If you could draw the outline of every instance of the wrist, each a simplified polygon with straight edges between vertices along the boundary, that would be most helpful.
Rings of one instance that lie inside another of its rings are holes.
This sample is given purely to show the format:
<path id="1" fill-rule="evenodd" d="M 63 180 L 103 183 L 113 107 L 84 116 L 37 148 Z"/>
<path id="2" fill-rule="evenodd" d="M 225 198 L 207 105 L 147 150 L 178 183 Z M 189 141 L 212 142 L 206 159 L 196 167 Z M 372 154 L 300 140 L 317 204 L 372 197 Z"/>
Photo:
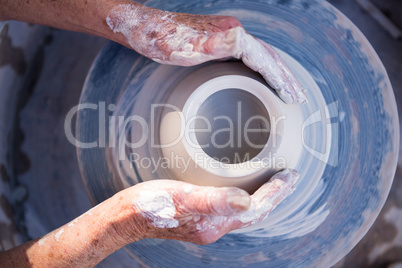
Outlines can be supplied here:
<path id="1" fill-rule="evenodd" d="M 109 11 L 106 17 L 106 22 L 111 34 L 107 38 L 115 41 L 129 48 L 133 49 L 140 54 L 153 60 L 160 62 L 168 60 L 170 53 L 172 52 L 168 40 L 172 38 L 171 32 L 176 26 L 176 13 L 155 9 L 131 2 L 128 4 L 117 4 L 111 9 Z"/>
<path id="2" fill-rule="evenodd" d="M 114 246 L 120 248 L 128 244 L 138 241 L 147 237 L 146 232 L 145 224 L 141 215 L 141 213 L 136 210 L 133 205 L 133 201 L 136 191 L 135 192 L 135 186 L 122 191 L 116 194 L 108 200 L 107 209 L 109 211 L 106 216 L 107 220 L 107 229 L 108 237 L 110 237 L 110 243 Z"/>

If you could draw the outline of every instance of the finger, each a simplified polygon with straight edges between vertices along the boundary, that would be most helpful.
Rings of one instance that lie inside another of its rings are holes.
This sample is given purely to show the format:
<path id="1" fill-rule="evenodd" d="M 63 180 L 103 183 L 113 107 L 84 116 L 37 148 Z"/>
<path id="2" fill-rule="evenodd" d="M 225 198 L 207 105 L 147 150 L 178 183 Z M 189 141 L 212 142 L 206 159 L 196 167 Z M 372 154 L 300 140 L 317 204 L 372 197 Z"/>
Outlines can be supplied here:
<path id="1" fill-rule="evenodd" d="M 210 187 L 192 186 L 193 188 L 189 194 L 183 200 L 183 204 L 191 213 L 203 215 L 226 216 L 234 215 L 240 212 L 242 212 L 248 209 L 250 205 L 250 195 L 245 191 L 241 189 L 233 187 L 221 187 L 223 188 Z"/>
<path id="2" fill-rule="evenodd" d="M 253 195 L 253 199 L 259 202 L 265 202 L 269 201 L 273 205 L 273 209 L 275 207 L 295 190 L 294 185 L 299 180 L 300 174 L 296 170 L 292 169 L 286 169 L 277 173 L 271 178 L 269 182 L 260 187 Z"/>
<path id="3" fill-rule="evenodd" d="M 243 63 L 253 70 L 261 74 L 269 85 L 275 89 L 281 99 L 286 103 L 303 103 L 307 101 L 307 99 L 301 84 L 277 52 L 273 47 L 260 40 L 255 38 L 249 34 L 244 32 L 243 37 L 239 37 L 242 41 L 240 47 L 242 50 L 241 56 Z"/>
<path id="4" fill-rule="evenodd" d="M 281 87 L 279 84 L 275 89 L 280 92 L 280 94 L 287 96 L 292 99 L 286 103 L 303 103 L 307 102 L 307 98 L 305 94 L 305 90 L 299 81 L 293 73 L 288 66 L 273 47 L 266 43 L 261 40 L 258 40 L 264 47 L 267 51 L 272 54 L 275 61 L 283 73 L 282 80 L 285 84 Z"/>
<path id="5" fill-rule="evenodd" d="M 296 170 L 287 169 L 274 175 L 269 182 L 260 187 L 252 196 L 252 199 L 250 207 L 248 211 L 238 216 L 238 218 L 244 225 L 242 226 L 248 226 L 260 221 L 266 217 L 274 208 L 288 196 L 293 193 L 295 184 L 298 180 L 300 176 Z"/>

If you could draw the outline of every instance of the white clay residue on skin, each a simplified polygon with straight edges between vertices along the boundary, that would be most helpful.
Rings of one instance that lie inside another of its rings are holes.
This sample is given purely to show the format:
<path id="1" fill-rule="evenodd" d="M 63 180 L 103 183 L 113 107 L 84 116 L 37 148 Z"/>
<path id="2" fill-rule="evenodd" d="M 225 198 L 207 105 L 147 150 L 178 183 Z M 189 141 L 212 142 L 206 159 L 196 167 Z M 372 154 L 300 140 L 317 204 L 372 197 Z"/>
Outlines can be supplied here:
<path id="1" fill-rule="evenodd" d="M 244 227 L 255 224 L 256 222 L 260 221 L 262 216 L 264 216 L 264 220 L 268 215 L 276 206 L 278 204 L 288 196 L 293 193 L 295 189 L 294 185 L 298 180 L 300 175 L 296 171 L 292 170 L 286 170 L 276 173 L 269 183 L 271 187 L 266 190 L 272 191 L 269 197 L 266 196 L 267 192 L 259 193 L 254 194 L 251 201 L 250 208 L 245 212 L 235 217 L 243 223 L 247 223 Z"/>
<path id="2" fill-rule="evenodd" d="M 186 185 L 183 190 L 185 190 L 183 191 L 187 194 L 191 194 L 193 190 L 193 186 L 191 185 Z"/>
<path id="3" fill-rule="evenodd" d="M 191 66 L 215 59 L 225 58 L 233 56 L 237 58 L 241 58 L 241 50 L 239 44 L 241 39 L 238 38 L 240 32 L 244 32 L 244 29 L 240 27 L 233 28 L 226 33 L 224 32 L 220 32 L 211 34 L 206 32 L 199 32 L 187 26 L 179 26 L 178 29 L 181 29 L 170 39 L 173 39 L 169 42 L 172 46 L 173 50 L 169 59 L 172 64 L 184 66 Z M 220 45 L 215 47 L 213 54 L 207 54 L 194 50 L 194 47 L 189 43 L 191 39 L 197 36 L 201 36 L 198 47 L 203 47 L 210 38 L 214 38 L 214 43 L 218 44 Z"/>
<path id="4" fill-rule="evenodd" d="M 43 246 L 44 245 L 47 238 L 47 236 L 42 237 L 38 242 L 38 245 L 41 246 Z"/>
<path id="5" fill-rule="evenodd" d="M 142 191 L 139 196 L 139 197 L 134 200 L 134 206 L 139 208 L 143 215 L 150 220 L 152 225 L 158 228 L 175 228 L 179 226 L 179 221 L 173 218 L 176 214 L 176 208 L 173 200 L 171 196 L 165 191 Z"/>
<path id="6" fill-rule="evenodd" d="M 179 30 L 174 36 L 173 40 L 189 40 L 186 42 L 172 43 L 173 51 L 170 56 L 168 63 L 185 66 L 190 66 L 212 60 L 224 58 L 231 56 L 235 58 L 240 59 L 250 68 L 255 71 L 260 73 L 264 78 L 277 92 L 281 99 L 288 103 L 301 103 L 306 102 L 306 98 L 303 87 L 281 58 L 275 49 L 269 45 L 263 43 L 249 34 L 241 27 L 236 27 L 225 32 L 217 33 L 212 37 L 202 33 L 196 32 L 191 28 L 180 25 Z M 214 38 L 214 43 L 219 45 L 215 46 L 213 54 L 205 54 L 201 52 L 194 51 L 193 46 L 188 46 L 191 38 L 197 35 L 203 36 L 199 42 L 201 48 L 210 38 Z"/>
<path id="7" fill-rule="evenodd" d="M 201 216 L 199 215 L 193 215 L 193 217 L 192 218 L 195 223 L 199 222 L 201 218 Z"/>
<path id="8" fill-rule="evenodd" d="M 243 41 L 240 45 L 241 51 L 241 58 L 245 65 L 246 65 L 251 69 L 261 74 L 269 85 L 273 87 L 284 102 L 289 103 L 304 103 L 307 99 L 303 87 L 279 55 L 277 51 L 270 45 L 266 44 L 247 33 L 241 27 L 242 31 L 237 38 Z"/>
<path id="9" fill-rule="evenodd" d="M 327 207 L 327 203 L 325 203 L 320 207 L 316 209 L 312 210 L 311 204 L 316 204 L 316 201 L 322 196 L 322 192 L 325 191 L 324 182 L 320 181 L 316 188 L 318 191 L 315 196 L 311 199 L 311 203 L 306 205 L 296 214 L 290 218 L 286 220 L 281 222 L 281 224 L 277 224 L 269 226 L 269 232 L 262 234 L 263 233 L 258 234 L 258 237 L 284 236 L 286 240 L 297 237 L 301 237 L 313 231 L 321 225 L 325 221 L 328 216 L 330 212 Z"/>
<path id="10" fill-rule="evenodd" d="M 251 202 L 249 210 L 243 214 L 239 216 L 238 217 L 241 222 L 246 223 L 254 224 L 263 214 L 268 212 L 272 210 L 273 206 L 270 202 L 269 198 L 268 200 L 260 202 Z"/>
<path id="11" fill-rule="evenodd" d="M 112 9 L 108 15 L 106 21 L 111 30 L 115 33 L 122 33 L 125 37 L 128 43 L 133 46 L 130 41 L 132 37 L 133 33 L 132 34 L 133 27 L 139 26 L 138 9 L 134 5 L 126 4 L 124 5 L 120 5 Z"/>
<path id="12" fill-rule="evenodd" d="M 74 226 L 74 224 L 78 222 L 78 218 L 75 219 L 68 224 L 67 226 L 70 227 Z"/>
<path id="13" fill-rule="evenodd" d="M 219 228 L 217 228 L 218 225 L 219 227 L 221 223 L 227 221 L 228 219 L 227 217 L 219 216 L 205 216 L 207 217 L 203 220 L 196 223 L 196 230 L 200 232 L 211 232 L 215 234 L 218 234 L 219 232 Z"/>
<path id="14" fill-rule="evenodd" d="M 59 241 L 61 235 L 64 231 L 64 228 L 62 229 L 55 234 L 55 237 L 56 241 Z"/>
<path id="15" fill-rule="evenodd" d="M 117 6 L 111 10 L 106 19 L 107 24 L 113 32 L 123 34 L 129 45 L 138 52 L 160 63 L 184 66 L 192 66 L 212 60 L 232 57 L 243 60 L 244 64 L 253 70 L 260 73 L 268 83 L 273 87 L 284 102 L 289 103 L 300 103 L 307 102 L 303 87 L 273 47 L 255 38 L 249 34 L 240 26 L 227 31 L 217 32 L 200 31 L 174 20 L 176 14 L 157 10 L 149 12 L 130 4 L 125 4 Z M 203 47 L 213 44 L 213 51 L 210 55 L 202 52 Z M 161 22 L 151 23 L 148 14 L 155 18 L 160 17 Z M 197 38 L 197 48 L 191 43 Z M 161 51 L 162 44 L 166 51 Z M 172 51 L 168 56 L 167 51 Z"/>
<path id="16" fill-rule="evenodd" d="M 258 191 L 252 196 L 252 200 L 248 210 L 238 215 L 226 217 L 224 216 L 206 216 L 203 220 L 196 223 L 196 230 L 201 232 L 208 231 L 216 234 L 220 233 L 216 226 L 222 226 L 222 223 L 229 224 L 233 221 L 239 221 L 243 223 L 242 228 L 252 225 L 266 218 L 271 211 L 281 202 L 287 197 L 292 194 L 296 187 L 294 187 L 300 176 L 295 170 L 289 170 L 287 169 L 276 174 L 267 185 L 262 186 L 266 188 Z"/>
<path id="17" fill-rule="evenodd" d="M 162 26 L 167 26 L 168 24 L 173 22 L 172 19 L 175 15 L 169 12 L 159 11 L 160 14 L 151 17 L 146 14 L 142 14 L 142 10 L 134 5 L 128 4 L 123 4 L 115 7 L 109 12 L 106 21 L 111 30 L 115 33 L 122 33 L 129 45 L 138 52 L 158 62 L 163 62 L 168 61 L 168 57 L 156 46 L 157 37 L 151 37 L 153 33 L 160 33 Z M 159 16 L 162 21 L 166 21 L 165 25 L 160 25 L 160 23 L 150 23 L 148 22 Z M 139 33 L 139 28 L 143 27 L 144 25 L 145 27 L 141 29 L 143 33 Z"/>

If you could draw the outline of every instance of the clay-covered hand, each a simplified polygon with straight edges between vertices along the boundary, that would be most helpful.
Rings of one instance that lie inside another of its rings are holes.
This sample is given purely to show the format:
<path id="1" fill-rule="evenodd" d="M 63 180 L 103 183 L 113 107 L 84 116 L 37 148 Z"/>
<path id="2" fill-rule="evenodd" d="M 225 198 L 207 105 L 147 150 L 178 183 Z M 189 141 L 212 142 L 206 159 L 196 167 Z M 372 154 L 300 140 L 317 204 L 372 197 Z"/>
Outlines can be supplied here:
<path id="1" fill-rule="evenodd" d="M 251 196 L 246 192 L 236 187 L 226 187 L 218 188 L 197 186 L 183 182 L 167 180 L 159 180 L 142 183 L 118 193 L 117 195 L 122 202 L 129 200 L 128 204 L 122 206 L 124 212 L 119 214 L 124 215 L 117 225 L 121 242 L 125 244 L 145 238 L 153 238 L 172 239 L 192 242 L 198 244 L 207 244 L 215 241 L 225 234 L 233 230 L 254 224 L 264 219 L 277 205 L 294 191 L 294 186 L 300 175 L 294 170 L 285 170 L 273 176 L 270 181 L 263 185 Z"/>
<path id="2" fill-rule="evenodd" d="M 198 244 L 207 244 L 215 241 L 225 234 L 233 230 L 254 224 L 262 220 L 283 200 L 292 193 L 299 174 L 294 170 L 285 170 L 273 176 L 268 183 L 262 186 L 251 196 L 241 189 L 232 187 L 223 188 L 205 187 L 197 186 L 182 182 L 169 180 L 159 180 L 142 183 L 126 189 L 101 203 L 72 221 L 44 236 L 28 242 L 0 254 L 0 266 L 13 267 L 93 267 L 107 256 L 127 244 L 146 238 L 154 238 L 173 239 L 192 242 Z"/>
<path id="3" fill-rule="evenodd" d="M 217 59 L 224 59 L 230 57 L 241 59 L 248 67 L 262 75 L 269 85 L 273 87 L 285 103 L 302 103 L 306 101 L 304 91 L 300 83 L 273 47 L 247 33 L 240 23 L 236 18 L 227 16 L 197 15 L 169 12 L 134 4 L 122 4 L 114 7 L 109 13 L 106 19 L 107 24 L 114 32 L 123 34 L 126 40 L 126 45 L 132 48 L 141 54 L 160 63 L 185 66 L 190 66 Z"/>

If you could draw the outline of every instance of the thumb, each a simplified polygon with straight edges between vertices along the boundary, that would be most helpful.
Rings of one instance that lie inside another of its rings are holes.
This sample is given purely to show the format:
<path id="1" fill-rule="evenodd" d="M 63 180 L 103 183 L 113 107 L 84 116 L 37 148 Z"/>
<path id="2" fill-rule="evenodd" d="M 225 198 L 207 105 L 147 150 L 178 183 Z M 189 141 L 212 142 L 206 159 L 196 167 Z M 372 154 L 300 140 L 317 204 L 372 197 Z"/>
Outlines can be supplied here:
<path id="1" fill-rule="evenodd" d="M 194 186 L 194 189 L 188 196 L 184 201 L 186 207 L 193 213 L 203 215 L 226 216 L 230 216 L 245 211 L 249 208 L 251 199 L 249 194 L 245 191 L 241 189 L 233 187 L 223 187 L 219 188 L 215 187 L 210 187 Z"/>

